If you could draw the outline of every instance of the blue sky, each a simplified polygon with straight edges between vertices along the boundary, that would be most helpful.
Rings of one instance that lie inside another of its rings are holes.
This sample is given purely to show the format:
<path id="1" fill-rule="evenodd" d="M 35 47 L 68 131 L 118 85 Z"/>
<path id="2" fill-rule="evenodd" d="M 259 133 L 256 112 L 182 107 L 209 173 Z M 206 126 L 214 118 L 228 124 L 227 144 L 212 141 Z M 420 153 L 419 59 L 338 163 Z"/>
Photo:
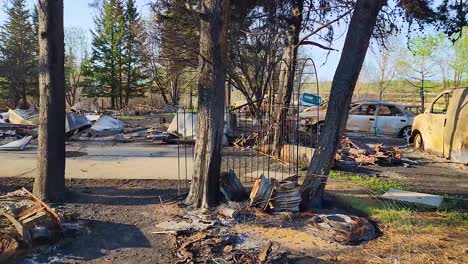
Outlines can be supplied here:
<path id="1" fill-rule="evenodd" d="M 65 27 L 78 27 L 82 28 L 88 32 L 94 28 L 93 22 L 93 18 L 95 14 L 95 10 L 89 6 L 90 0 L 64 0 L 64 21 Z M 306 47 L 301 50 L 301 54 L 305 56 L 314 59 L 318 68 L 318 75 L 320 81 L 328 80 L 332 79 L 340 57 L 341 52 L 332 51 L 331 53 L 324 52 L 315 48 Z M 153 0 L 137 0 L 137 5 L 143 16 L 147 16 L 149 12 L 149 4 Z M 342 35 L 342 37 L 335 41 L 332 47 L 340 51 L 341 51 L 344 43 L 346 29 L 338 29 L 337 35 Z M 0 0 L 1 5 L 0 14 L 0 25 L 5 20 L 6 16 L 4 10 L 4 3 L 8 0 Z M 29 8 L 32 8 L 33 4 L 38 0 L 30 0 L 28 1 Z M 310 78 L 314 76 L 306 76 Z M 89 32 L 88 35 L 90 37 Z"/>
<path id="2" fill-rule="evenodd" d="M 89 7 L 90 0 L 64 0 L 64 23 L 65 27 L 80 27 L 88 31 L 94 28 L 93 19 L 96 11 Z M 307 56 L 312 56 L 314 60 L 317 60 L 318 71 L 320 80 L 331 80 L 335 69 L 339 59 L 339 52 L 332 52 L 328 57 L 326 65 L 320 67 L 325 61 L 326 53 L 322 52 L 311 52 L 309 48 L 305 48 L 303 52 Z M 149 9 L 149 3 L 153 0 L 137 0 L 137 4 L 139 9 L 144 16 L 148 15 Z M 0 0 L 2 3 L 2 8 L 0 11 L 0 23 L 3 23 L 6 17 L 3 3 L 7 0 Z M 341 50 L 344 40 L 344 36 L 339 40 L 335 44 L 334 48 Z M 36 1 L 34 0 L 28 0 L 29 7 L 30 9 Z"/>

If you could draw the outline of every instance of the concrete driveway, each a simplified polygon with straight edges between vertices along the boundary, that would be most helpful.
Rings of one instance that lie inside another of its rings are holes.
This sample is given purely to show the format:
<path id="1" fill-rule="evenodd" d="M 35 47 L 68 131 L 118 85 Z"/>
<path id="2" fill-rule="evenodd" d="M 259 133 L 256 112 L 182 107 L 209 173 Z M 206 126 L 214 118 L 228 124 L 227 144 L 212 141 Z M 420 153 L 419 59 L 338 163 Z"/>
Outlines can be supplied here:
<path id="1" fill-rule="evenodd" d="M 180 179 L 185 179 L 187 170 L 187 177 L 191 177 L 193 161 L 192 156 L 192 146 L 180 146 L 178 150 L 177 145 L 161 145 L 143 142 L 131 143 L 121 143 L 97 142 L 72 142 L 67 144 L 66 173 L 66 178 L 85 179 Z M 25 151 L 11 152 L 0 152 L 0 158 L 1 164 L 0 177 L 34 177 L 36 174 L 37 152 L 36 147 Z M 178 159 L 178 151 L 182 157 Z M 186 152 L 188 158 L 184 158 Z"/>

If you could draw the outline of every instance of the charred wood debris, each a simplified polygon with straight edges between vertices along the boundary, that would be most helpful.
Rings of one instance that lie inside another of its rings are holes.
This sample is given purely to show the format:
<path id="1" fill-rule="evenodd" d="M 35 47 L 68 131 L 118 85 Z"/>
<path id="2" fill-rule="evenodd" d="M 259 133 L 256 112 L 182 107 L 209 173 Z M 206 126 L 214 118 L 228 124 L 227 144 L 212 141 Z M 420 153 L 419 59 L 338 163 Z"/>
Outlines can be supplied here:
<path id="1" fill-rule="evenodd" d="M 40 245 L 54 242 L 61 238 L 63 234 L 63 227 L 62 222 L 64 216 L 58 214 L 50 207 L 24 188 L 1 196 L 0 197 L 0 263 L 8 263 L 31 248 Z"/>
<path id="2" fill-rule="evenodd" d="M 206 209 L 190 210 L 178 219 L 158 223 L 153 233 L 171 235 L 176 237 L 177 244 L 176 255 L 180 263 L 267 263 L 287 261 L 291 253 L 281 248 L 278 244 L 268 240 L 263 240 L 236 230 L 235 226 L 241 224 L 250 224 L 265 227 L 291 228 L 328 241 L 350 246 L 374 239 L 381 233 L 369 220 L 358 216 L 339 214 L 322 214 L 307 212 L 300 212 L 299 207 L 301 201 L 299 177 L 293 176 L 281 181 L 270 179 L 262 175 L 253 185 L 249 195 L 233 171 L 221 174 L 221 183 L 220 192 L 223 196 L 225 203 L 211 210 Z M 183 203 L 178 203 L 179 206 L 184 207 Z"/>
<path id="3" fill-rule="evenodd" d="M 341 141 L 341 145 L 336 154 L 335 159 L 336 164 L 348 166 L 365 166 L 369 165 L 392 166 L 406 166 L 417 165 L 419 162 L 404 157 L 400 146 L 387 147 L 380 143 L 375 144 L 372 148 L 360 141 L 355 139 L 352 139 L 345 135 Z M 265 142 L 270 142 L 268 139 L 262 138 L 260 132 L 253 132 L 248 134 L 242 134 L 233 141 L 233 145 L 241 149 L 254 149 L 264 153 L 265 146 Z M 287 162 L 295 159 L 289 157 L 280 157 L 280 159 L 284 159 L 283 162 Z M 310 160 L 303 162 L 299 162 L 303 165 L 309 165 Z"/>

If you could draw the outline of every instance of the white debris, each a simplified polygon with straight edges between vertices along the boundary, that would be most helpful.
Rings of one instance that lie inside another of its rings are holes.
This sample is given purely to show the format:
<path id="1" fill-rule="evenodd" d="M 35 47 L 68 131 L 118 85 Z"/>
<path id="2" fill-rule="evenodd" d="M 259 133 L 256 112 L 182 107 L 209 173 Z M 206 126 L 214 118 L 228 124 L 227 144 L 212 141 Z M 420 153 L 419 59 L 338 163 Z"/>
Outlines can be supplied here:
<path id="1" fill-rule="evenodd" d="M 94 114 L 85 114 L 86 118 L 91 122 L 94 122 L 98 120 L 101 116 L 102 115 Z"/>
<path id="2" fill-rule="evenodd" d="M 198 125 L 197 120 L 197 114 L 190 112 L 186 112 L 181 108 L 177 112 L 168 129 L 167 132 L 171 134 L 174 134 L 180 138 L 187 139 L 196 140 L 196 133 Z"/>
<path id="3" fill-rule="evenodd" d="M 32 138 L 32 136 L 27 136 L 23 138 L 22 139 L 11 142 L 4 145 L 0 146 L 0 150 L 14 150 L 12 151 L 24 150 L 26 147 L 30 142 Z"/>
<path id="4" fill-rule="evenodd" d="M 83 115 L 79 115 L 75 113 L 71 112 L 67 112 L 66 115 L 66 127 L 65 132 L 68 132 L 79 129 L 83 127 L 91 125 L 90 121 Z"/>
<path id="5" fill-rule="evenodd" d="M 91 127 L 90 132 L 95 136 L 106 136 L 118 134 L 122 133 L 125 127 L 125 124 L 121 121 L 111 117 L 104 115 L 102 115 Z"/>
<path id="6" fill-rule="evenodd" d="M 37 125 L 38 123 L 38 115 L 33 115 L 31 114 L 27 111 L 19 109 L 14 109 L 16 110 L 9 109 L 8 114 L 8 118 L 10 122 L 10 123 L 14 124 L 29 125 Z"/>
<path id="7" fill-rule="evenodd" d="M 437 207 L 439 207 L 443 200 L 443 196 L 414 192 L 395 189 L 390 189 L 390 190 L 381 196 L 384 198 L 394 200 L 402 201 L 406 202 L 423 204 L 432 206 Z"/>

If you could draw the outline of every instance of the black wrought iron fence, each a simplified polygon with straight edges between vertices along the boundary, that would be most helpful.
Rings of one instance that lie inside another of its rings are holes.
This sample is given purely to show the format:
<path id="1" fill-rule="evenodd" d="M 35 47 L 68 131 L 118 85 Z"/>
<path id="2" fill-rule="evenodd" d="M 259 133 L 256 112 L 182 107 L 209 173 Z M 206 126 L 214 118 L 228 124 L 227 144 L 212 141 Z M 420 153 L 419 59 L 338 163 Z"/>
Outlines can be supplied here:
<path id="1" fill-rule="evenodd" d="M 262 98 L 243 103 L 229 102 L 225 114 L 224 145 L 222 153 L 222 171 L 233 171 L 244 182 L 254 181 L 262 175 L 280 180 L 296 174 L 307 166 L 313 154 L 313 148 L 319 140 L 316 131 L 312 129 L 306 129 L 302 126 L 301 113 L 306 107 L 303 103 L 303 87 L 308 86 L 307 92 L 319 95 L 315 68 L 311 59 L 302 60 L 296 74 L 296 80 L 293 91 L 290 95 L 289 105 L 284 103 L 285 92 L 276 92 L 271 88 L 265 92 Z M 185 118 L 189 115 L 194 115 L 192 119 L 184 119 L 186 123 L 177 122 L 179 127 L 185 127 L 186 134 L 180 133 L 179 137 L 186 140 L 178 140 L 179 172 L 179 179 L 187 184 L 191 178 L 193 169 L 189 166 L 193 163 L 193 143 L 196 139 L 196 113 L 181 108 L 176 116 L 177 119 Z M 187 131 L 195 131 L 188 136 L 193 141 L 187 140 Z M 270 87 L 278 87 L 277 83 L 272 83 Z M 318 89 L 311 91 L 311 87 Z"/>

